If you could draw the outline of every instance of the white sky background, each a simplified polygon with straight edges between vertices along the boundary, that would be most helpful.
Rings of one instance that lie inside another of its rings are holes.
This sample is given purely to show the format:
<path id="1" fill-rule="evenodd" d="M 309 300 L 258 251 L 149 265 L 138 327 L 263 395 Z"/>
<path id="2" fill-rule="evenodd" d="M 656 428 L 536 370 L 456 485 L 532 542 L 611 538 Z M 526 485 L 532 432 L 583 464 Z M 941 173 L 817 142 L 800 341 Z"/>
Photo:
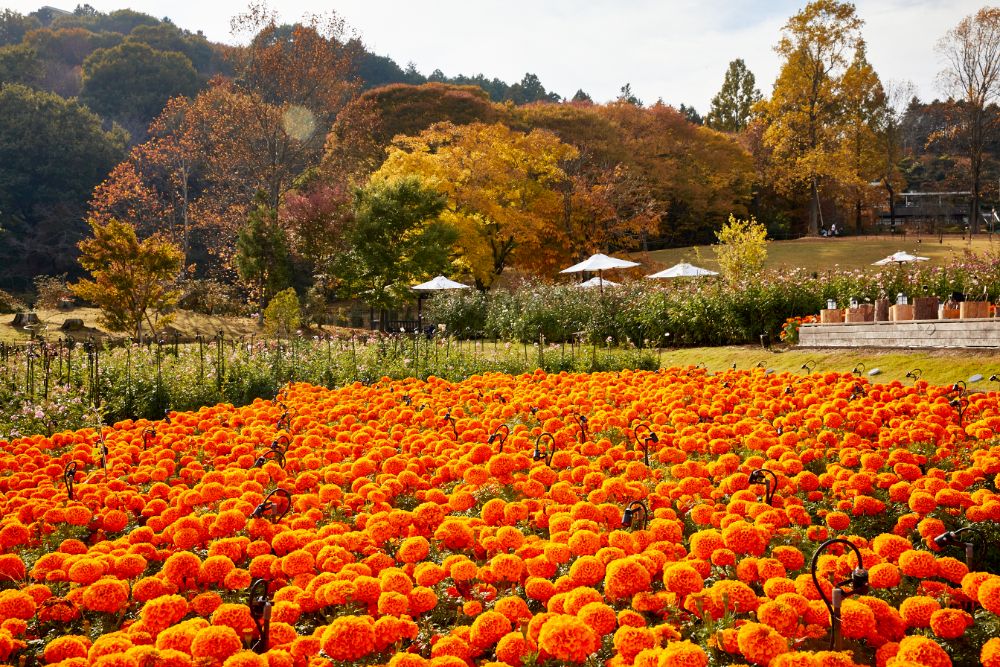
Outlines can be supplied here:
<path id="1" fill-rule="evenodd" d="M 535 73 L 548 90 L 570 98 L 580 87 L 600 103 L 616 98 L 622 85 L 630 81 L 634 93 L 648 105 L 661 98 L 670 105 L 688 104 L 705 114 L 731 60 L 742 57 L 756 77 L 759 89 L 768 96 L 780 64 L 773 48 L 787 19 L 806 4 L 806 0 L 439 0 L 419 2 L 411 0 L 272 0 L 269 5 L 278 10 L 284 22 L 294 22 L 306 14 L 333 10 L 345 18 L 372 52 L 392 57 L 402 68 L 411 60 L 424 75 L 440 68 L 447 76 L 483 74 L 514 84 L 527 72 Z M 869 50 L 869 58 L 883 80 L 910 80 L 924 101 L 943 95 L 935 80 L 942 65 L 933 47 L 946 31 L 985 4 L 980 0 L 858 0 L 856 4 Z M 183 29 L 203 31 L 210 40 L 233 43 L 228 19 L 247 8 L 243 0 L 89 0 L 100 12 L 129 7 L 161 18 L 167 16 Z M 79 0 L 0 0 L 0 5 L 26 14 L 46 4 L 72 11 Z"/>

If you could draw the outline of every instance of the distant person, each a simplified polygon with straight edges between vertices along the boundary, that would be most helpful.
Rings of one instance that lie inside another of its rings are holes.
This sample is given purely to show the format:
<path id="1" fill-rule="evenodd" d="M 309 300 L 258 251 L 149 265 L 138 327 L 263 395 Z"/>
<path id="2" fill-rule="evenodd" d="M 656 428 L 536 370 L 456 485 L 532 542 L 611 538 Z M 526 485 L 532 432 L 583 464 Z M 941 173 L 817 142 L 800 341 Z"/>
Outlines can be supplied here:
<path id="1" fill-rule="evenodd" d="M 836 223 L 831 224 L 830 235 L 832 236 L 836 236 L 838 235 L 838 231 Z"/>

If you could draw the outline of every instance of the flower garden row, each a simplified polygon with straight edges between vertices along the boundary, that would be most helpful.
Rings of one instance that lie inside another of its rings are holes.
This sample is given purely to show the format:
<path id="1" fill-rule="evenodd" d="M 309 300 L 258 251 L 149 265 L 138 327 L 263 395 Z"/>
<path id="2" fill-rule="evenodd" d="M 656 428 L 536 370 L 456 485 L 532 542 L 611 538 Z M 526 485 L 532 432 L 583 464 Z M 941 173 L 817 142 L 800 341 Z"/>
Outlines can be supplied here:
<path id="1" fill-rule="evenodd" d="M 755 370 L 707 374 L 698 368 L 654 372 L 477 376 L 463 382 L 403 380 L 329 390 L 301 383 L 287 386 L 278 401 L 208 407 L 159 422 L 121 422 L 110 428 L 29 437 L 0 445 L 0 662 L 15 665 L 134 667 L 303 667 L 327 664 L 455 667 L 575 664 L 651 667 L 751 664 L 776 667 L 1000 664 L 1000 579 L 995 548 L 1000 518 L 1000 410 L 997 393 L 967 395 L 958 387 L 879 385 L 845 374 L 790 376 Z"/>

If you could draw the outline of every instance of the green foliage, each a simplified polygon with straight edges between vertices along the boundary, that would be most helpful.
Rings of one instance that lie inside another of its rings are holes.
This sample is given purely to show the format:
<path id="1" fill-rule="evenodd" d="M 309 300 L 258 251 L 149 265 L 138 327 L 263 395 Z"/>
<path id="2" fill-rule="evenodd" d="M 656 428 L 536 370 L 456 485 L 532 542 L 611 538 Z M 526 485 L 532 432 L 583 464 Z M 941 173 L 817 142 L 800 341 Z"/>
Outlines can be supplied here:
<path id="1" fill-rule="evenodd" d="M 742 58 L 730 62 L 721 89 L 712 99 L 710 109 L 705 119 L 705 124 L 714 129 L 726 132 L 741 132 L 746 128 L 750 120 L 752 107 L 762 99 L 760 91 L 756 88 L 754 75 L 746 66 Z"/>
<path id="2" fill-rule="evenodd" d="M 269 336 L 287 337 L 297 329 L 301 322 L 301 311 L 298 297 L 294 288 L 289 287 L 275 295 L 269 303 L 264 312 L 264 324 L 265 330 Z"/>
<path id="3" fill-rule="evenodd" d="M 728 221 L 716 235 L 718 243 L 714 248 L 723 277 L 733 285 L 748 283 L 760 274 L 767 256 L 767 229 L 752 217 L 742 221 L 731 214 Z"/>
<path id="4" fill-rule="evenodd" d="M 81 220 L 85 202 L 90 193 L 122 156 L 126 136 L 119 130 L 105 131 L 99 118 L 77 102 L 15 84 L 0 85 L 0 188 L 0 281 L 9 285 L 19 280 L 21 289 L 30 289 L 26 278 L 42 272 L 67 271 L 74 269 L 75 244 L 84 234 L 86 227 Z"/>
<path id="5" fill-rule="evenodd" d="M 38 27 L 40 23 L 33 17 L 23 15 L 10 9 L 4 9 L 0 11 L 0 47 L 4 46 L 17 44 L 21 42 L 27 32 Z"/>
<path id="6" fill-rule="evenodd" d="M 409 286 L 420 279 L 447 272 L 450 266 L 451 245 L 456 240 L 456 231 L 438 219 L 446 204 L 446 198 L 416 177 L 400 177 L 371 183 L 356 193 L 354 220 L 348 233 L 348 251 L 336 258 L 334 274 L 343 281 L 347 291 L 358 295 L 375 308 L 390 308 L 412 297 Z"/>
<path id="7" fill-rule="evenodd" d="M 190 279 L 180 283 L 181 295 L 178 302 L 179 308 L 209 315 L 246 315 L 248 311 L 245 302 L 237 296 L 235 288 L 220 281 L 209 279 Z"/>
<path id="8" fill-rule="evenodd" d="M 276 211 L 268 205 L 262 195 L 258 195 L 256 206 L 251 212 L 245 226 L 240 230 L 236 246 L 235 264 L 239 277 L 251 294 L 256 296 L 262 314 L 264 305 L 271 296 L 289 285 L 291 268 L 287 239 L 284 232 L 278 223 Z"/>
<path id="9" fill-rule="evenodd" d="M 36 84 L 42 75 L 42 67 L 37 57 L 37 53 L 29 46 L 21 44 L 0 47 L 0 83 L 18 83 L 31 86 Z"/>
<path id="10" fill-rule="evenodd" d="M 141 42 L 127 41 L 110 49 L 97 49 L 83 62 L 83 83 L 81 98 L 89 107 L 106 117 L 143 128 L 160 113 L 168 99 L 177 96 L 192 96 L 198 91 L 198 76 L 189 58 L 181 53 L 156 50 Z"/>

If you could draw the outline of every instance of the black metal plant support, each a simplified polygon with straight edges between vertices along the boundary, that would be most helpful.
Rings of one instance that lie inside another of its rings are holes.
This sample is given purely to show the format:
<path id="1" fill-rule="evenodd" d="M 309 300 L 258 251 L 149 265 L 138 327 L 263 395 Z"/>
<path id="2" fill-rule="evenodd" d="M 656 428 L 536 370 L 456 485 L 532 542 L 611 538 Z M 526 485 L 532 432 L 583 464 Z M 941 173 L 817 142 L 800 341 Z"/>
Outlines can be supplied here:
<path id="1" fill-rule="evenodd" d="M 502 453 L 504 445 L 510 434 L 510 428 L 505 424 L 500 424 L 489 437 L 487 443 L 492 445 L 494 442 L 499 441 L 498 453 Z"/>
<path id="2" fill-rule="evenodd" d="M 274 460 L 279 466 L 283 468 L 286 462 L 283 450 L 273 449 L 268 449 L 256 459 L 252 467 L 255 468 L 262 468 L 270 460 Z"/>
<path id="3" fill-rule="evenodd" d="M 149 438 L 156 438 L 157 434 L 154 428 L 147 428 L 142 431 L 143 448 L 144 450 L 148 449 Z"/>
<path id="4" fill-rule="evenodd" d="M 852 402 L 867 395 L 864 387 L 860 384 L 855 384 L 849 397 L 847 402 Z"/>
<path id="5" fill-rule="evenodd" d="M 456 441 L 458 440 L 457 425 L 455 419 L 451 415 L 451 410 L 449 409 L 446 413 L 443 418 L 445 422 L 450 424 Z"/>
<path id="6" fill-rule="evenodd" d="M 765 484 L 765 500 L 768 505 L 772 505 L 774 496 L 779 482 L 777 475 L 773 471 L 766 469 L 756 469 L 751 472 L 748 480 L 750 484 Z M 767 477 L 769 474 L 773 480 L 773 485 Z"/>
<path id="7" fill-rule="evenodd" d="M 64 469 L 63 478 L 66 488 L 69 500 L 75 500 L 74 492 L 75 476 L 78 469 L 78 463 L 75 461 L 69 461 Z"/>
<path id="8" fill-rule="evenodd" d="M 636 520 L 638 518 L 641 520 L 640 529 L 645 530 L 647 526 L 649 518 L 649 512 L 648 507 L 641 501 L 637 500 L 630 503 L 624 511 L 621 524 L 623 528 L 634 529 Z"/>
<path id="9" fill-rule="evenodd" d="M 852 374 L 860 376 L 865 372 L 866 368 L 865 364 L 862 362 L 858 362 L 852 370 Z"/>
<path id="10" fill-rule="evenodd" d="M 270 449 L 279 452 L 283 454 L 287 452 L 288 447 L 290 443 L 290 438 L 285 434 L 281 434 L 273 440 L 270 445 Z"/>
<path id="11" fill-rule="evenodd" d="M 657 434 L 646 424 L 640 424 L 633 429 L 633 433 L 636 439 L 636 448 L 641 447 L 644 457 L 644 462 L 647 467 L 650 465 L 649 454 L 650 443 L 658 443 L 659 441 Z M 648 434 L 644 439 L 640 440 L 639 431 L 641 428 L 645 428 Z"/>
<path id="12" fill-rule="evenodd" d="M 248 589 L 248 605 L 252 619 L 258 631 L 258 638 L 250 644 L 249 649 L 260 655 L 268 651 L 269 645 L 269 635 L 272 606 L 267 580 L 262 579 L 254 579 Z"/>
<path id="13" fill-rule="evenodd" d="M 805 371 L 805 374 L 811 374 L 816 365 L 816 360 L 808 360 L 807 362 L 803 363 L 800 369 Z"/>
<path id="14" fill-rule="evenodd" d="M 536 438 L 534 451 L 532 457 L 534 461 L 544 460 L 547 465 L 551 466 L 553 456 L 557 447 L 555 438 L 551 433 L 543 432 Z M 544 438 L 548 438 L 550 444 L 546 448 L 544 454 L 541 449 L 541 442 Z"/>
<path id="15" fill-rule="evenodd" d="M 848 597 L 858 594 L 863 595 L 869 590 L 869 577 L 868 572 L 863 566 L 863 561 L 860 552 L 856 546 L 848 540 L 840 538 L 832 538 L 819 545 L 813 556 L 811 563 L 811 577 L 818 593 L 831 615 L 831 628 L 830 647 L 832 651 L 838 649 L 840 644 L 840 611 L 843 600 Z M 821 587 L 817 575 L 817 566 L 820 555 L 833 544 L 842 544 L 851 548 L 855 553 L 858 565 L 851 573 L 850 578 L 835 584 L 832 593 L 832 599 L 827 599 L 825 592 Z M 842 588 L 848 584 L 852 587 L 849 591 Z"/>
<path id="16" fill-rule="evenodd" d="M 934 538 L 934 542 L 939 548 L 943 548 L 951 546 L 963 546 L 965 550 L 965 561 L 970 572 L 973 568 L 975 552 L 975 543 L 962 541 L 959 536 L 963 533 L 967 532 L 976 537 L 982 545 L 985 539 L 983 533 L 977 529 L 972 527 L 963 527 L 953 531 L 948 531 L 939 535 Z"/>
<path id="17" fill-rule="evenodd" d="M 588 421 L 586 415 L 576 414 L 571 415 L 577 423 L 580 428 L 580 435 L 579 435 L 581 444 L 586 442 L 588 436 L 587 433 L 587 425 Z"/>
<path id="18" fill-rule="evenodd" d="M 905 377 L 911 379 L 915 381 L 919 380 L 922 374 L 922 370 L 919 368 L 914 368 L 906 373 Z"/>
<path id="19" fill-rule="evenodd" d="M 273 523 L 278 523 L 287 515 L 291 508 L 292 499 L 290 494 L 287 490 L 279 488 L 269 493 L 250 515 L 250 518 L 267 518 Z M 276 503 L 270 499 L 275 496 L 279 496 L 286 501 L 284 510 L 278 515 L 278 507 Z"/>

